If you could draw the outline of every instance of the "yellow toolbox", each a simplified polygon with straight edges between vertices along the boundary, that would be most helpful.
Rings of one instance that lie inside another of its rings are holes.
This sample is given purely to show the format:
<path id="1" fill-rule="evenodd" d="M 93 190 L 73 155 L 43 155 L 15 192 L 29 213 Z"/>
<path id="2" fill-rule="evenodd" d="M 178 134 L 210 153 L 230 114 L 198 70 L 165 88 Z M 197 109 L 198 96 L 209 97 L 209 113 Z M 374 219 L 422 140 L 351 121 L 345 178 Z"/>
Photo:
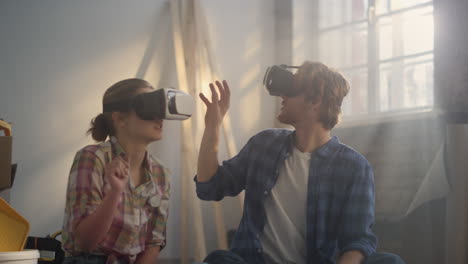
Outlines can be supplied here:
<path id="1" fill-rule="evenodd" d="M 23 250 L 29 231 L 30 226 L 28 221 L 23 217 L 3 199 L 0 197 L 0 252 L 21 251 Z"/>

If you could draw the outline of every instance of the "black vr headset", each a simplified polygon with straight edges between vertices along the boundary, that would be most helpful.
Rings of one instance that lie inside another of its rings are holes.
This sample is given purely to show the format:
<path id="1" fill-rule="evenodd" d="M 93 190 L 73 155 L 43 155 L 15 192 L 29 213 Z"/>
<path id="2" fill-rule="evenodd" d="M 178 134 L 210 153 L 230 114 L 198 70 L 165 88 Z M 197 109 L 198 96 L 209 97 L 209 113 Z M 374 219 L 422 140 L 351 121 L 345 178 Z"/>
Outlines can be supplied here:
<path id="1" fill-rule="evenodd" d="M 179 90 L 171 88 L 163 88 L 152 92 L 139 94 L 127 100 L 104 104 L 103 108 L 103 112 L 125 111 L 135 110 L 137 116 L 143 120 L 153 120 L 157 119 L 176 120 L 184 120 L 190 118 L 193 112 L 194 104 L 192 96 Z"/>
<path id="2" fill-rule="evenodd" d="M 298 69 L 300 66 L 290 66 L 283 64 L 279 65 L 275 65 L 268 68 L 265 74 L 263 82 L 264 87 L 266 88 L 270 95 L 275 96 L 285 96 L 290 97 L 298 95 L 301 91 L 293 86 L 293 73 L 287 69 L 290 68 Z"/>

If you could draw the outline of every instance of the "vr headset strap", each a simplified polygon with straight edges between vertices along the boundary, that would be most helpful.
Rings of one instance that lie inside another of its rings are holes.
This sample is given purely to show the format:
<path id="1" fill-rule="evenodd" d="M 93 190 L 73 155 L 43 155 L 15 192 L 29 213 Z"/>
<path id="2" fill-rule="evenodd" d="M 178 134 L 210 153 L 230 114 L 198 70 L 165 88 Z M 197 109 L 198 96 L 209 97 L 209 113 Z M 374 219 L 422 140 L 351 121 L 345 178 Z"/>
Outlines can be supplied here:
<path id="1" fill-rule="evenodd" d="M 286 69 L 287 68 L 291 68 L 298 69 L 301 67 L 299 66 L 291 66 L 284 64 L 279 65 L 281 66 L 281 67 Z"/>
<path id="2" fill-rule="evenodd" d="M 131 102 L 130 100 L 127 100 L 123 101 L 119 101 L 115 102 L 107 103 L 103 105 L 103 113 L 109 112 L 120 111 L 129 111 L 131 108 Z"/>

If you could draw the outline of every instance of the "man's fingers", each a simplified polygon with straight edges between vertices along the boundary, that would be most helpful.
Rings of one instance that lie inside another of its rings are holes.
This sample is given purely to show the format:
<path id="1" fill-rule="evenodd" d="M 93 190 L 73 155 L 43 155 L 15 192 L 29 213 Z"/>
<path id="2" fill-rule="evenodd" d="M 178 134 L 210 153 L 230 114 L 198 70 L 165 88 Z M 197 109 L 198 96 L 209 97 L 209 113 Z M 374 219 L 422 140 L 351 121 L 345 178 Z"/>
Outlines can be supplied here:
<path id="1" fill-rule="evenodd" d="M 199 96 L 200 98 L 208 108 L 209 104 L 210 106 L 210 102 L 203 93 L 200 93 Z"/>
<path id="2" fill-rule="evenodd" d="M 223 84 L 225 92 L 228 97 L 230 97 L 230 88 L 226 80 L 223 80 Z"/>
<path id="3" fill-rule="evenodd" d="M 224 80 L 222 84 L 218 82 L 219 84 L 218 88 L 219 87 L 223 86 L 223 91 L 222 95 L 221 100 L 225 106 L 229 106 L 230 100 L 230 92 L 229 87 L 226 81 Z"/>
<path id="4" fill-rule="evenodd" d="M 219 98 L 218 95 L 218 94 L 213 84 L 214 83 L 210 83 L 210 85 L 209 85 L 212 95 L 212 103 L 213 103 L 217 102 Z"/>
<path id="5" fill-rule="evenodd" d="M 222 82 L 217 81 L 215 82 L 220 94 L 220 99 L 221 101 L 224 100 L 226 95 L 225 94 L 225 90 L 222 84 L 220 83 Z"/>

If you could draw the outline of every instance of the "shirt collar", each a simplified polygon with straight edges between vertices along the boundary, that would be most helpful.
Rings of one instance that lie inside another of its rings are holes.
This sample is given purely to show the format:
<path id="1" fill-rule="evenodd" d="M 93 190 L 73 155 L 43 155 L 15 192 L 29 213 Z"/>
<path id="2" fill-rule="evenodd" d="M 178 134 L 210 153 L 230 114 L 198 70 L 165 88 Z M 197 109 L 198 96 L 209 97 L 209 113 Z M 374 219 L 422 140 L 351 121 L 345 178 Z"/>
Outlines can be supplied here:
<path id="1" fill-rule="evenodd" d="M 339 140 L 336 136 L 332 136 L 330 140 L 326 143 L 320 147 L 315 151 L 315 154 L 321 157 L 325 158 L 330 156 L 334 154 L 338 148 L 340 144 Z"/>
<path id="2" fill-rule="evenodd" d="M 115 136 L 111 136 L 110 141 L 112 146 L 112 150 L 115 158 L 117 156 L 121 156 L 124 158 L 128 158 L 128 157 L 125 151 Z M 153 165 L 148 153 L 148 151 L 146 151 L 145 154 L 144 163 L 145 169 L 147 169 L 151 174 L 153 169 Z"/>
<path id="3" fill-rule="evenodd" d="M 335 153 L 340 144 L 338 137 L 334 136 L 332 136 L 330 140 L 328 142 L 321 146 L 313 152 L 313 155 L 316 156 L 324 158 L 328 157 Z M 288 145 L 287 152 L 289 156 L 290 152 L 291 154 L 294 147 L 294 139 L 296 132 L 297 131 L 294 131 L 288 135 Z"/>

